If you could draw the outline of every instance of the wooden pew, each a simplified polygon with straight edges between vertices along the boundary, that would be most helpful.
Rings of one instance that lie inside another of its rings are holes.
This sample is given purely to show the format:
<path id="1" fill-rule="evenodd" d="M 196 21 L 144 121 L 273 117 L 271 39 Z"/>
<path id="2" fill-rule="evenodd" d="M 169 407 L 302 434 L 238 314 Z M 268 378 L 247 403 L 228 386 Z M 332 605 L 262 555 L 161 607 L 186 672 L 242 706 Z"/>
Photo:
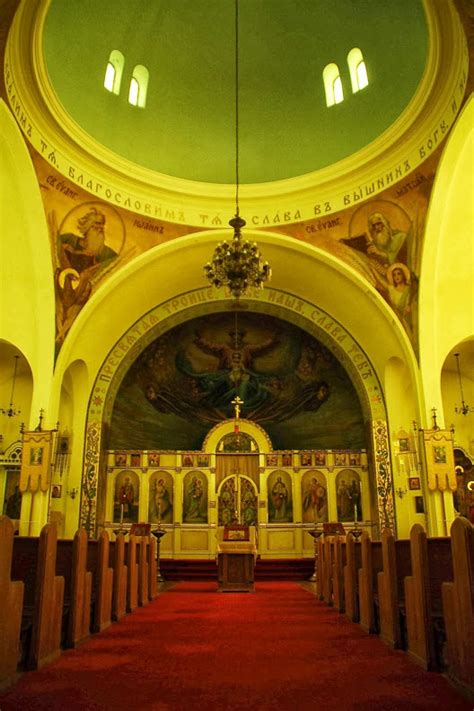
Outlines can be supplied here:
<path id="1" fill-rule="evenodd" d="M 333 605 L 333 582 L 332 578 L 333 570 L 333 560 L 334 536 L 325 536 L 324 541 L 324 560 L 322 584 L 323 599 L 329 607 Z"/>
<path id="2" fill-rule="evenodd" d="M 450 530 L 454 578 L 454 582 L 442 582 L 442 597 L 447 647 L 446 656 L 448 674 L 455 683 L 474 696 L 474 528 L 466 518 L 460 517 L 454 520 Z"/>
<path id="3" fill-rule="evenodd" d="M 344 588 L 344 567 L 346 564 L 346 544 L 345 537 L 340 536 L 336 536 L 334 543 L 333 568 L 333 600 L 335 609 L 342 613 L 345 611 Z"/>
<path id="4" fill-rule="evenodd" d="M 73 540 L 59 540 L 58 545 L 58 570 L 65 579 L 64 621 L 63 630 L 63 647 L 76 647 L 90 635 L 91 621 L 92 589 L 92 573 L 87 570 L 88 542 L 87 535 L 84 529 L 79 529 L 76 533 Z"/>
<path id="5" fill-rule="evenodd" d="M 87 570 L 87 553 L 88 541 L 85 529 L 79 529 L 74 536 L 73 546 L 72 567 L 71 592 L 71 609 L 69 619 L 67 642 L 67 646 L 75 647 L 89 637 L 91 624 L 92 573 Z"/>
<path id="6" fill-rule="evenodd" d="M 92 574 L 92 601 L 93 613 L 92 632 L 99 632 L 107 628 L 111 623 L 113 584 L 113 577 L 114 573 L 113 568 L 109 566 L 109 561 L 110 555 L 109 548 L 110 546 L 108 532 L 102 531 L 97 541 L 89 541 L 87 549 L 87 568 Z"/>
<path id="7" fill-rule="evenodd" d="M 323 591 L 324 569 L 325 564 L 324 559 L 325 552 L 324 545 L 324 540 L 320 537 L 317 541 L 316 547 L 317 553 L 316 579 L 315 584 L 315 588 L 316 596 L 319 600 L 323 600 Z"/>
<path id="8" fill-rule="evenodd" d="M 5 516 L 0 516 L 0 598 L 1 602 L 0 609 L 0 690 L 11 684 L 16 680 L 16 672 L 20 655 L 20 635 L 22 616 L 24 592 L 24 583 L 20 581 L 12 582 L 10 576 L 13 550 L 14 526 L 11 520 Z"/>
<path id="9" fill-rule="evenodd" d="M 148 560 L 149 537 L 145 536 L 140 536 L 138 539 L 137 549 L 138 559 L 138 605 L 143 606 L 147 605 L 149 601 L 149 583 Z"/>
<path id="10" fill-rule="evenodd" d="M 421 524 L 415 524 L 410 531 L 410 542 L 412 575 L 405 577 L 405 597 L 408 653 L 418 663 L 428 670 L 441 670 L 442 666 L 441 654 L 436 645 L 435 632 L 442 622 L 442 583 L 453 579 L 451 544 L 449 537 L 437 538 L 428 538 Z"/>
<path id="11" fill-rule="evenodd" d="M 12 566 L 12 579 L 24 580 L 24 594 L 22 642 L 22 665 L 28 669 L 39 669 L 57 658 L 61 653 L 61 628 L 64 593 L 64 578 L 56 575 L 57 537 L 57 529 L 55 524 L 48 524 L 43 527 L 39 538 L 14 536 Z"/>
<path id="12" fill-rule="evenodd" d="M 125 558 L 125 540 L 123 534 L 118 534 L 114 542 L 110 543 L 110 554 L 114 572 L 113 579 L 112 610 L 112 618 L 115 622 L 120 619 L 126 614 L 127 600 L 127 590 L 128 570 L 127 566 L 124 562 Z"/>
<path id="13" fill-rule="evenodd" d="M 138 574 L 137 551 L 138 540 L 136 536 L 129 535 L 129 539 L 126 543 L 125 547 L 127 570 L 127 597 L 126 612 L 133 612 L 138 605 Z"/>
<path id="14" fill-rule="evenodd" d="M 157 563 L 156 559 L 157 549 L 157 540 L 152 534 L 149 539 L 148 552 L 148 568 L 149 584 L 148 582 L 149 598 L 150 601 L 156 598 L 158 593 L 157 590 Z"/>
<path id="15" fill-rule="evenodd" d="M 358 577 L 358 571 L 361 566 L 361 543 L 355 541 L 350 531 L 346 538 L 346 564 L 344 567 L 344 587 L 345 613 L 349 620 L 355 622 L 359 622 Z"/>
<path id="16" fill-rule="evenodd" d="M 404 580 L 405 576 L 410 575 L 411 571 L 410 540 L 402 539 L 396 541 L 390 529 L 385 529 L 382 533 L 382 553 L 383 571 L 378 573 L 379 632 L 380 637 L 393 648 L 406 648 L 406 636 L 404 628 L 405 595 Z"/>
<path id="17" fill-rule="evenodd" d="M 383 570 L 382 547 L 381 541 L 371 541 L 369 534 L 364 530 L 361 540 L 361 567 L 358 572 L 359 598 L 359 623 L 364 630 L 370 633 L 374 633 L 378 631 L 378 615 L 376 615 L 376 606 L 375 602 L 378 594 L 377 585 L 377 574 Z"/>

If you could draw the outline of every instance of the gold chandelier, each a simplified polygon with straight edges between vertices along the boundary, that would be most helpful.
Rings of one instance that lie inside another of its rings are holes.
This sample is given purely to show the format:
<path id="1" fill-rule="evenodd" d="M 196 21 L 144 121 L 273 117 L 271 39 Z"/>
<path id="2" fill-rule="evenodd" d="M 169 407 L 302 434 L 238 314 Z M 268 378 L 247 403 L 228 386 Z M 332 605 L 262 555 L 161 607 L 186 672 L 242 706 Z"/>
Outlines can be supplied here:
<path id="1" fill-rule="evenodd" d="M 239 76 L 238 60 L 239 56 L 238 9 L 238 0 L 235 0 L 235 135 L 236 157 L 235 163 L 236 185 L 236 192 L 235 196 L 236 208 L 235 216 L 229 221 L 229 225 L 233 228 L 234 232 L 232 241 L 226 240 L 218 244 L 213 255 L 212 261 L 207 263 L 204 268 L 207 279 L 215 288 L 227 287 L 233 297 L 237 299 L 255 288 L 263 288 L 263 284 L 271 278 L 271 270 L 268 262 L 264 262 L 257 244 L 243 239 L 241 231 L 247 222 L 240 216 L 239 205 Z"/>

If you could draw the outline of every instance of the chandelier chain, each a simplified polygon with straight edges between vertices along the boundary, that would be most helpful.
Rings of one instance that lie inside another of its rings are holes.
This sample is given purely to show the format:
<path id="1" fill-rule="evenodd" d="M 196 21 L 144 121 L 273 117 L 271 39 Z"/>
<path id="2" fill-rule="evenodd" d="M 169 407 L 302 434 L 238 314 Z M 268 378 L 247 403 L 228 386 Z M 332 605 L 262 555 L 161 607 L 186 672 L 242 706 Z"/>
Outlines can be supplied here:
<path id="1" fill-rule="evenodd" d="M 235 196 L 236 202 L 236 216 L 239 216 L 239 1 L 235 0 L 235 141 L 236 159 L 235 163 L 236 171 L 236 192 Z"/>
<path id="2" fill-rule="evenodd" d="M 268 262 L 263 262 L 262 256 L 256 243 L 242 238 L 242 229 L 246 224 L 245 220 L 240 216 L 239 197 L 240 180 L 239 171 L 240 165 L 239 122 L 239 91 L 240 87 L 239 70 L 239 0 L 235 0 L 235 115 L 235 216 L 228 222 L 233 229 L 233 237 L 231 241 L 225 240 L 217 245 L 212 260 L 204 266 L 204 271 L 209 282 L 216 288 L 226 287 L 231 295 L 237 299 L 255 289 L 262 289 L 264 283 L 271 278 L 271 270 Z"/>
<path id="3" fill-rule="evenodd" d="M 461 373 L 459 360 L 460 354 L 458 353 L 453 353 L 456 360 L 459 384 L 461 399 L 461 405 L 458 409 L 457 405 L 455 408 L 455 412 L 464 415 L 474 412 L 474 408 L 466 403 L 464 399 L 464 394 L 463 390 Z"/>

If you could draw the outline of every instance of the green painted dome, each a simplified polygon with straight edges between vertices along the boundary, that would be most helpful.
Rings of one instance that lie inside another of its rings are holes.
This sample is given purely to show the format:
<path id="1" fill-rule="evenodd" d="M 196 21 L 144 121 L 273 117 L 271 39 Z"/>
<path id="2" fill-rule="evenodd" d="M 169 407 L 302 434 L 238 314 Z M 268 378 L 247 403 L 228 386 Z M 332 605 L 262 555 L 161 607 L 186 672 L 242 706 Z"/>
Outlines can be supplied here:
<path id="1" fill-rule="evenodd" d="M 52 0 L 46 19 L 44 37 L 45 62 L 52 85 L 66 111 L 94 139 L 130 161 L 163 174 L 191 180 L 215 183 L 235 183 L 235 8 L 233 0 L 83 0 Z M 428 31 L 422 0 L 249 0 L 239 0 L 239 84 L 240 182 L 261 183 L 294 177 L 321 169 L 357 152 L 379 136 L 406 110 L 420 82 L 427 61 Z M 150 71 L 146 107 L 138 108 L 128 104 L 128 91 L 134 66 L 143 65 Z M 344 93 L 343 103 L 327 108 L 322 73 L 328 63 L 338 64 Z M 125 58 L 120 94 L 116 95 L 104 90 L 104 75 L 111 50 L 120 50 Z M 347 55 L 355 47 L 361 49 L 370 83 L 363 90 L 352 94 Z"/>

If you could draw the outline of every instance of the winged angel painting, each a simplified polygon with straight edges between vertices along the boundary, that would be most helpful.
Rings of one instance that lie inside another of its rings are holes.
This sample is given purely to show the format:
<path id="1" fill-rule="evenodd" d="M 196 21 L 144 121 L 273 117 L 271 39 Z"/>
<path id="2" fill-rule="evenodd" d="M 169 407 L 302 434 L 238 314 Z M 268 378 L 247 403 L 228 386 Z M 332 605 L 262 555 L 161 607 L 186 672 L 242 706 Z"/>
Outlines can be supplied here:
<path id="1" fill-rule="evenodd" d="M 143 352 L 126 376 L 116 398 L 111 426 L 111 447 L 132 446 L 130 442 L 125 444 L 130 418 L 142 417 L 142 428 L 135 427 L 133 435 L 138 440 L 133 446 L 177 448 L 199 448 L 203 438 L 211 427 L 234 414 L 232 402 L 237 395 L 243 400 L 241 417 L 254 421 L 266 429 L 273 440 L 274 447 L 297 447 L 304 441 L 306 447 L 324 446 L 363 447 L 363 428 L 361 411 L 355 391 L 345 371 L 328 349 L 297 327 L 272 317 L 246 313 L 240 315 L 237 327 L 233 314 L 215 314 L 190 321 L 162 335 Z"/>

